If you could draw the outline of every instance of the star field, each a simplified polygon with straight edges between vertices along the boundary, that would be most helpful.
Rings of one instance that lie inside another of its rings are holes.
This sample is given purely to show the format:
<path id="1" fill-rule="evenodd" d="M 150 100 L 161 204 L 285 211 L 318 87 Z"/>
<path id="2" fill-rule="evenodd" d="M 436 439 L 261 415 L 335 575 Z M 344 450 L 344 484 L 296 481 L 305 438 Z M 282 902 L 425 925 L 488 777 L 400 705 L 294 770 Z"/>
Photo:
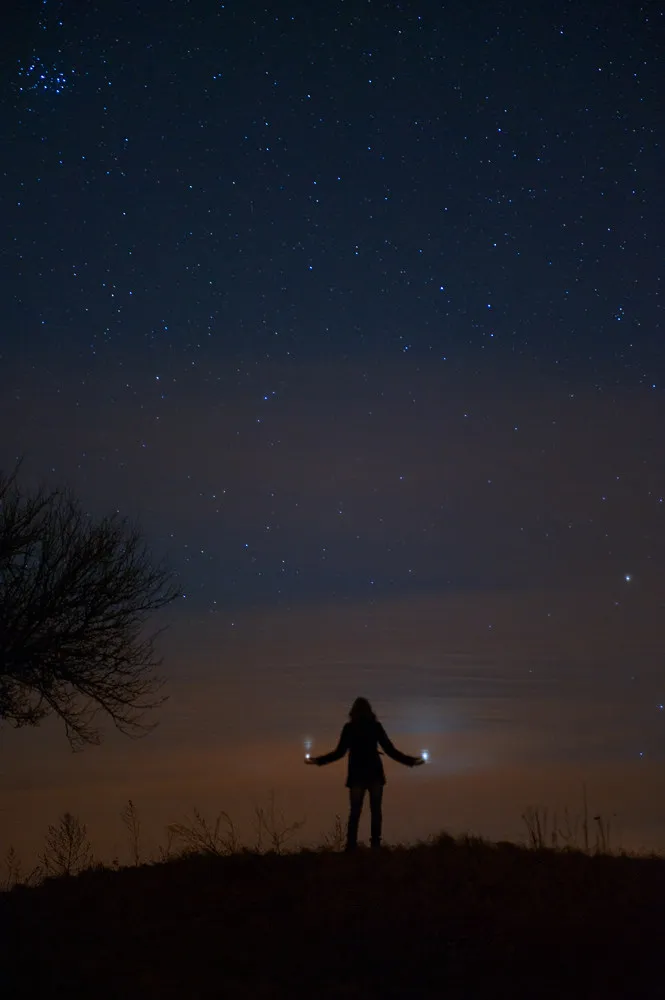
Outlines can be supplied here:
<path id="1" fill-rule="evenodd" d="M 664 336 L 662 327 L 664 230 L 662 65 L 665 13 L 659 4 L 449 4 L 339 0 L 271 4 L 206 0 L 97 4 L 32 0 L 5 18 L 1 199 L 3 333 L 0 342 L 0 468 L 24 454 L 27 479 L 71 484 L 95 513 L 115 508 L 140 519 L 154 548 L 168 555 L 181 576 L 180 626 L 194 638 L 201 618 L 227 640 L 262 613 L 300 621 L 304 609 L 334 605 L 357 609 L 370 634 L 374 612 L 402 601 L 469 599 L 472 642 L 479 641 L 525 684 L 575 677 L 614 710 L 627 698 L 626 736 L 616 737 L 621 760 L 662 759 L 664 683 L 658 637 L 665 591 Z M 533 620 L 540 650 L 563 643 L 559 660 L 519 658 L 520 635 L 510 631 L 534 595 Z M 408 681 L 385 681 L 387 705 L 408 697 Z M 322 653 L 320 698 L 331 672 Z"/>

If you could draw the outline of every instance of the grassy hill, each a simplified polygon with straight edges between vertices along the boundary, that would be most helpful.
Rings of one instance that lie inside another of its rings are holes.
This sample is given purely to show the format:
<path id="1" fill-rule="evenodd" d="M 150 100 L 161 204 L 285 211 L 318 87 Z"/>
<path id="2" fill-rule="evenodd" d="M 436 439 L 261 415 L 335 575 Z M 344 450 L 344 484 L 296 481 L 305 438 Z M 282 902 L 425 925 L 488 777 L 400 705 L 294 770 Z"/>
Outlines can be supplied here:
<path id="1" fill-rule="evenodd" d="M 54 996 L 108 998 L 306 998 L 316 1000 L 385 997 L 452 998 L 648 998 L 661 996 L 665 974 L 665 859 L 586 854 L 578 851 L 537 850 L 443 835 L 432 843 L 347 855 L 329 851 L 304 851 L 288 854 L 190 855 L 166 862 L 119 869 L 90 870 L 75 877 L 52 878 L 32 889 L 21 886 L 0 895 L 0 917 L 5 955 L 1 969 L 7 997 Z"/>

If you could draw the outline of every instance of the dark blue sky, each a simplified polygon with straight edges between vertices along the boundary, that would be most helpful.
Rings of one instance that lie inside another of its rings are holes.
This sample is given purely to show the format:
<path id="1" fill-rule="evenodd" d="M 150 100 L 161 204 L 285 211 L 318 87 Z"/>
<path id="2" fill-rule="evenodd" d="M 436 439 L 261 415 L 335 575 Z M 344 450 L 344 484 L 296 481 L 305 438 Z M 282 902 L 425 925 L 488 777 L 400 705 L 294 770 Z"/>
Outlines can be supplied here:
<path id="1" fill-rule="evenodd" d="M 595 497 L 587 496 L 584 514 L 601 516 L 604 490 L 627 501 L 611 478 L 624 472 L 622 450 L 645 462 L 632 492 L 652 497 L 645 514 L 661 526 L 656 423 L 662 412 L 662 107 L 658 77 L 664 37 L 658 4 L 562 5 L 369 3 L 276 4 L 193 2 L 81 5 L 48 1 L 22 5 L 5 71 L 2 213 L 6 232 L 3 260 L 3 396 L 14 397 L 17 422 L 36 414 L 61 431 L 57 460 L 34 442 L 3 434 L 4 462 L 24 447 L 30 472 L 70 475 L 75 464 L 92 484 L 111 472 L 119 487 L 157 445 L 164 490 L 191 494 L 190 522 L 178 516 L 177 562 L 191 530 L 191 547 L 215 552 L 220 599 L 267 599 L 285 564 L 308 563 L 307 591 L 358 591 L 357 578 L 393 576 L 409 586 L 427 549 L 453 561 L 438 581 L 483 580 L 482 560 L 455 543 L 461 527 L 489 519 L 481 498 L 508 524 L 496 544 L 529 548 L 533 518 L 566 520 L 554 497 L 523 498 L 525 477 L 574 481 L 580 470 L 551 461 L 552 449 L 572 448 L 581 464 L 592 397 L 620 436 L 598 459 Z M 317 473 L 316 498 L 307 495 L 312 455 L 340 451 L 353 474 Z M 414 462 L 428 465 L 427 485 L 403 501 Z M 178 434 L 193 461 L 168 461 L 171 434 Z M 501 578 L 491 546 L 487 550 L 487 583 Z M 194 591 L 207 571 L 202 564 L 185 584 Z M 249 572 L 235 542 L 255 553 Z M 393 545 L 375 528 L 379 509 Z M 339 532 L 353 508 L 356 530 Z M 168 504 L 158 527 L 169 538 Z M 452 464 L 443 472 L 440 448 Z"/>
<path id="2" fill-rule="evenodd" d="M 28 354 L 56 346 L 89 371 L 145 358 L 156 364 L 210 366 L 270 357 L 282 361 L 411 352 L 433 365 L 491 356 L 504 365 L 516 356 L 606 374 L 633 384 L 654 377 L 661 355 L 662 174 L 660 69 L 663 46 L 663 13 L 657 4 L 470 4 L 364 3 L 276 4 L 194 2 L 82 5 L 48 1 L 23 4 L 13 55 L 5 67 L 3 213 L 6 229 L 7 326 Z"/>
<path id="3" fill-rule="evenodd" d="M 378 671 L 370 695 L 384 697 L 399 727 L 409 689 L 408 650 L 403 642 L 404 678 L 381 687 L 380 669 L 390 645 L 378 622 L 389 623 L 397 602 L 427 601 L 427 612 L 404 620 L 436 622 L 431 601 L 470 602 L 465 657 L 486 646 L 486 629 L 503 629 L 499 671 L 518 659 L 524 629 L 541 629 L 531 667 L 520 666 L 520 684 L 545 663 L 553 683 L 575 666 L 592 691 L 599 677 L 613 714 L 627 704 L 624 736 L 614 724 L 612 737 L 626 760 L 663 749 L 663 679 L 658 657 L 665 549 L 663 269 L 664 185 L 662 76 L 665 18 L 660 3 L 314 2 L 29 2 L 4 16 L 0 174 L 2 332 L 0 342 L 0 468 L 24 454 L 24 479 L 69 484 L 95 513 L 117 508 L 141 521 L 157 552 L 167 554 L 182 577 L 178 641 L 195 648 L 199 616 L 214 617 L 221 649 L 244 614 L 295 623 L 287 647 L 316 665 L 317 688 L 304 695 L 308 711 L 328 698 L 336 669 L 305 610 L 332 604 L 377 610 L 360 658 Z M 443 664 L 452 652 L 440 630 L 428 648 L 424 625 L 415 646 Z M 165 646 L 166 666 L 180 682 L 190 667 Z M 270 635 L 252 655 L 270 666 Z M 350 678 L 334 709 L 359 693 Z M 356 632 L 336 635 L 349 657 Z M 288 674 L 290 660 L 281 649 L 273 667 Z M 219 669 L 230 684 L 236 668 L 230 658 Z M 273 691 L 261 709 L 282 711 Z M 556 636 L 556 665 L 543 651 Z M 580 705 L 561 689 L 557 705 Z M 642 677 L 633 702 L 624 692 Z"/>

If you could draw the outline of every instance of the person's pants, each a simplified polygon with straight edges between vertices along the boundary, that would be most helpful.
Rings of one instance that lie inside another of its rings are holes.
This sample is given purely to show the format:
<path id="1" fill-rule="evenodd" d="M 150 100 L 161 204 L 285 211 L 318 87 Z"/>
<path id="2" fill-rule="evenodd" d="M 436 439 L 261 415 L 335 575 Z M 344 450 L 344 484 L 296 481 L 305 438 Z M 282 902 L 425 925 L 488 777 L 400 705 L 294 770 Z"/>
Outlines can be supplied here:
<path id="1" fill-rule="evenodd" d="M 364 800 L 366 787 L 351 787 L 349 791 L 350 809 L 347 831 L 347 839 L 346 850 L 353 850 L 357 845 L 358 828 Z M 382 807 L 383 787 L 382 783 L 375 783 L 368 787 L 371 816 L 371 847 L 380 847 L 382 828 Z"/>

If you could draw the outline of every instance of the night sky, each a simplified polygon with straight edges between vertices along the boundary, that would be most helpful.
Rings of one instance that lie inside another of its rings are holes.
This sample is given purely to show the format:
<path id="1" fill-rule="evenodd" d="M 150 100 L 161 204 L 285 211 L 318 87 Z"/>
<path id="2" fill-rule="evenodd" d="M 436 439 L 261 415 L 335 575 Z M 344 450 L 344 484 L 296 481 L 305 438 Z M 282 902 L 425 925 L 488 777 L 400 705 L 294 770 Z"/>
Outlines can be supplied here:
<path id="1" fill-rule="evenodd" d="M 29 0 L 4 18 L 1 69 L 0 468 L 9 469 L 23 456 L 22 482 L 70 485 L 94 514 L 117 510 L 140 521 L 154 550 L 178 570 L 183 598 L 169 609 L 160 646 L 171 697 L 154 734 L 136 743 L 108 731 L 103 745 L 72 756 L 60 725 L 1 733 L 0 806 L 7 835 L 31 848 L 64 809 L 78 810 L 104 851 L 123 841 L 116 814 L 131 796 L 155 830 L 196 806 L 244 815 L 272 788 L 288 814 L 308 816 L 306 833 L 313 841 L 345 807 L 342 764 L 321 771 L 301 767 L 304 738 L 319 752 L 332 748 L 355 695 L 369 696 L 398 747 L 411 754 L 429 747 L 432 763 L 414 772 L 387 764 L 386 838 L 425 836 L 440 827 L 517 837 L 529 802 L 578 809 L 584 781 L 594 810 L 610 815 L 627 847 L 665 845 L 663 607 L 665 603 L 665 431 L 663 66 L 665 17 L 660 3 L 435 3 L 326 0 L 272 4 L 213 0 L 83 3 Z"/>

